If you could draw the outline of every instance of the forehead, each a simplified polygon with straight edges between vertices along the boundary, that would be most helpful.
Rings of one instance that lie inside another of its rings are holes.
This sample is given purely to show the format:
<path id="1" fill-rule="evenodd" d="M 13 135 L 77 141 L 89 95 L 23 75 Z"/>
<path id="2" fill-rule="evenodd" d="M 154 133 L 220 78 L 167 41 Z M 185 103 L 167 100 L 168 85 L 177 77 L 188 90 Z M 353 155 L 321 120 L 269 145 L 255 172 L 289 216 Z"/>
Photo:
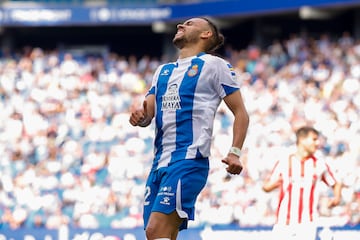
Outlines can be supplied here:
<path id="1" fill-rule="evenodd" d="M 207 21 L 205 19 L 199 18 L 192 18 L 187 20 L 183 23 L 185 24 L 194 23 L 192 24 L 201 25 L 207 25 Z"/>
<path id="2" fill-rule="evenodd" d="M 304 139 L 318 139 L 319 135 L 313 132 L 309 132 L 307 136 L 304 137 Z"/>

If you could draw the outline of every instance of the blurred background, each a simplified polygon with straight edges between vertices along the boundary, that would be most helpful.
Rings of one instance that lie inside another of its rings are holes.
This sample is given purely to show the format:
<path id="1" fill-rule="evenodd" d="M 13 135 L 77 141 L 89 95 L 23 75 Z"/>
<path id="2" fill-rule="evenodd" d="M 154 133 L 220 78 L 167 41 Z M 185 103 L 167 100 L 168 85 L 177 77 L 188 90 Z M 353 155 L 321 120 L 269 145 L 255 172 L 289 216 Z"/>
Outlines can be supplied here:
<path id="1" fill-rule="evenodd" d="M 179 239 L 265 239 L 275 220 L 277 193 L 263 193 L 261 185 L 277 158 L 288 151 L 295 142 L 294 130 L 304 124 L 311 124 L 321 132 L 321 153 L 344 186 L 341 205 L 330 210 L 326 206 L 331 195 L 327 187 L 321 186 L 320 214 L 318 239 L 359 240 L 360 227 L 360 0 L 274 0 L 270 1 L 210 0 L 45 0 L 33 1 L 1 0 L 0 5 L 0 239 L 93 240 L 143 240 L 142 204 L 145 181 L 152 162 L 152 146 L 154 126 L 145 129 L 131 127 L 128 121 L 131 109 L 139 107 L 157 66 L 163 62 L 176 60 L 177 53 L 171 41 L 176 30 L 176 24 L 192 17 L 207 16 L 219 25 L 226 38 L 226 43 L 219 53 L 235 67 L 250 117 L 250 124 L 242 158 L 245 167 L 241 176 L 228 176 L 221 161 L 231 144 L 232 115 L 221 105 L 215 121 L 209 182 L 198 198 L 195 221 L 191 222 L 189 230 L 180 234 Z"/>

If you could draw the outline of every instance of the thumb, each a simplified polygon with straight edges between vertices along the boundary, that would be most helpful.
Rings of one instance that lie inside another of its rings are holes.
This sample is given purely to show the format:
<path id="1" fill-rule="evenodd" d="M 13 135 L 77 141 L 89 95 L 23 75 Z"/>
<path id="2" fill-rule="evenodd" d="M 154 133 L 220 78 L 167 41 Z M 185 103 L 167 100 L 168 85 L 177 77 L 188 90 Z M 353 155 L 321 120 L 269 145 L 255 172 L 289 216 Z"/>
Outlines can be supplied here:
<path id="1" fill-rule="evenodd" d="M 147 113 L 147 102 L 145 99 L 143 102 L 143 109 L 145 113 L 146 115 Z"/>

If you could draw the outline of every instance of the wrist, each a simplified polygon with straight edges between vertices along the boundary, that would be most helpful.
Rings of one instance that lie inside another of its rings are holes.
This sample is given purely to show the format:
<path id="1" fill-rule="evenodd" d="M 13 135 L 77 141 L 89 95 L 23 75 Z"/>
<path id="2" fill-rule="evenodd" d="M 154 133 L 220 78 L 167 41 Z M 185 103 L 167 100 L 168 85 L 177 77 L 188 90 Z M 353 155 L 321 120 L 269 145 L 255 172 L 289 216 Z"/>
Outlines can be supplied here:
<path id="1" fill-rule="evenodd" d="M 232 146 L 229 151 L 229 153 L 236 155 L 237 157 L 241 157 L 241 149 L 237 147 Z"/>

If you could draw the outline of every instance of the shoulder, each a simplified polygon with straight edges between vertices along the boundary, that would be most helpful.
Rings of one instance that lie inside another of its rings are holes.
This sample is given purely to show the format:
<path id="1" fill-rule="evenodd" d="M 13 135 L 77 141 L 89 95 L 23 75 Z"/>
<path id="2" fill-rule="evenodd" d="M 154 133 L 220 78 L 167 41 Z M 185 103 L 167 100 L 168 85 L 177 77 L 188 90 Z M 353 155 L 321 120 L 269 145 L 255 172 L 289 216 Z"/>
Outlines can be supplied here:
<path id="1" fill-rule="evenodd" d="M 224 65 L 226 65 L 230 63 L 223 58 L 222 57 L 210 54 L 205 54 L 199 57 L 205 61 L 205 62 L 212 63 L 216 63 Z"/>
<path id="2" fill-rule="evenodd" d="M 174 62 L 170 62 L 168 63 L 164 63 L 158 66 L 156 70 L 154 75 L 156 75 L 154 76 L 161 74 L 159 73 L 165 71 L 165 73 L 166 75 L 168 71 L 169 72 L 170 69 L 174 68 L 175 65 L 176 67 L 176 63 Z"/>
<path id="3" fill-rule="evenodd" d="M 316 163 L 316 168 L 321 170 L 318 171 L 324 171 L 328 170 L 329 165 L 328 164 L 326 157 L 322 154 L 316 154 L 313 156 Z"/>
<path id="4" fill-rule="evenodd" d="M 170 62 L 166 63 L 163 63 L 158 66 L 157 69 L 159 72 L 162 68 L 167 67 L 176 66 L 177 64 L 177 62 Z"/>
<path id="5" fill-rule="evenodd" d="M 233 76 L 235 81 L 237 81 L 237 79 L 235 77 L 236 74 L 234 69 L 232 66 L 228 61 L 221 57 L 209 54 L 206 54 L 200 57 L 203 59 L 204 59 L 205 63 L 206 66 L 219 74 L 222 74 L 222 76 Z"/>
<path id="6" fill-rule="evenodd" d="M 297 161 L 295 156 L 295 152 L 292 151 L 292 149 L 284 149 L 280 156 L 278 156 L 278 164 L 280 168 L 284 169 L 288 169 L 290 165 L 293 161 Z"/>
<path id="7" fill-rule="evenodd" d="M 321 166 L 326 166 L 327 164 L 327 162 L 325 156 L 324 157 L 323 153 L 318 152 L 314 154 L 313 157 L 313 158 L 316 163 L 316 165 Z"/>

